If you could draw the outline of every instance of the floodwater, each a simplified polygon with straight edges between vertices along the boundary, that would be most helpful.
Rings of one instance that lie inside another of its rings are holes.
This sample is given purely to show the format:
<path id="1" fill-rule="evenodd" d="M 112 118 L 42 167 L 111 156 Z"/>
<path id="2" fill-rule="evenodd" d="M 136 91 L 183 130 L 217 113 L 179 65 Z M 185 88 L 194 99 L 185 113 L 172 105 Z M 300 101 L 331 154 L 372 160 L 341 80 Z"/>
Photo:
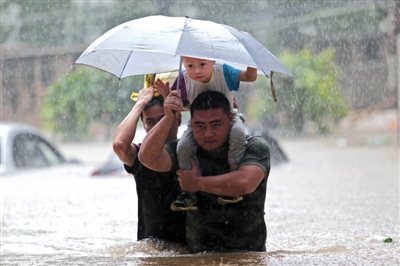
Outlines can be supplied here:
<path id="1" fill-rule="evenodd" d="M 281 140 L 280 143 L 290 159 L 289 163 L 274 166 L 269 176 L 265 218 L 268 229 L 267 252 L 245 252 L 189 254 L 181 248 L 168 243 L 146 241 L 136 242 L 137 213 L 134 178 L 129 177 L 89 178 L 91 169 L 105 159 L 111 150 L 110 145 L 79 145 L 62 147 L 69 153 L 92 159 L 82 166 L 61 167 L 43 171 L 36 171 L 1 178 L 1 265 L 396 265 L 400 265 L 399 202 L 399 148 L 393 145 L 369 146 L 338 146 L 335 141 L 327 139 L 308 140 Z M 377 235 L 393 238 L 393 243 L 384 243 L 377 239 Z"/>

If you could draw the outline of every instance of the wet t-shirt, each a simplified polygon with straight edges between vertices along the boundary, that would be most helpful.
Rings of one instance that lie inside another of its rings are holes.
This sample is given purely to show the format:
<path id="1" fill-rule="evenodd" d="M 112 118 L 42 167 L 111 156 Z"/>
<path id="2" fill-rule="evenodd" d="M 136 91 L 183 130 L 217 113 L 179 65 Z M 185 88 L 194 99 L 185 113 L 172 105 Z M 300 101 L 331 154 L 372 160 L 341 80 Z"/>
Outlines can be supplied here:
<path id="1" fill-rule="evenodd" d="M 218 196 L 213 194 L 202 192 L 197 192 L 198 202 L 198 210 L 194 211 L 188 211 L 187 216 L 186 237 L 189 248 L 192 252 L 211 251 L 215 251 L 225 249 L 238 250 L 261 251 L 265 250 L 267 232 L 264 217 L 264 212 L 267 181 L 270 169 L 270 155 L 267 143 L 263 138 L 246 136 L 248 142 L 244 156 L 239 164 L 239 167 L 246 165 L 258 165 L 264 172 L 264 178 L 254 192 L 243 196 L 244 200 L 234 204 L 222 205 L 218 204 Z M 208 152 L 199 148 L 197 154 L 200 170 L 203 176 L 209 176 L 223 174 L 229 172 L 229 165 L 227 159 L 228 145 L 219 152 Z M 170 142 L 165 146 L 171 157 L 173 164 L 172 172 L 175 172 L 177 168 L 176 151 L 176 143 Z"/>
<path id="2" fill-rule="evenodd" d="M 142 164 L 136 159 L 132 167 L 125 165 L 126 172 L 133 174 L 136 182 L 136 187 L 138 202 L 138 226 L 137 239 L 139 240 L 152 237 L 180 243 L 186 243 L 185 234 L 185 229 L 186 219 L 185 212 L 175 212 L 170 209 L 170 205 L 181 192 L 177 177 L 175 173 L 162 174 L 149 169 Z M 141 145 L 136 145 L 138 153 Z"/>

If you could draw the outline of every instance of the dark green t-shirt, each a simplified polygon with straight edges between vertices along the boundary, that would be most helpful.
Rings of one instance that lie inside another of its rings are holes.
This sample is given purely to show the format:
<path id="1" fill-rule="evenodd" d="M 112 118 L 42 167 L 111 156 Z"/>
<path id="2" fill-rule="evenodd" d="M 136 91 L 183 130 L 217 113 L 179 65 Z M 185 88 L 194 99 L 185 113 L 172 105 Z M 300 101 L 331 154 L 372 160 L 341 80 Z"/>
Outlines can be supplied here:
<path id="1" fill-rule="evenodd" d="M 186 211 L 186 238 L 191 252 L 210 251 L 226 249 L 236 250 L 265 251 L 266 238 L 267 232 L 264 217 L 264 212 L 267 180 L 270 169 L 270 155 L 267 143 L 263 138 L 247 136 L 247 145 L 245 154 L 238 167 L 245 165 L 256 165 L 263 169 L 264 173 L 264 178 L 254 192 L 243 196 L 244 200 L 235 204 L 221 205 L 217 203 L 218 195 L 202 192 L 197 192 L 198 200 L 198 211 Z M 228 145 L 220 151 L 211 153 L 199 148 L 197 154 L 200 170 L 203 176 L 209 176 L 223 174 L 229 172 L 229 166 L 227 158 Z M 171 142 L 165 146 L 171 157 L 173 163 L 172 172 L 177 170 L 178 163 L 176 157 L 176 146 L 177 142 Z"/>
<path id="2" fill-rule="evenodd" d="M 142 164 L 136 159 L 132 167 L 125 165 L 127 172 L 132 173 L 135 179 L 138 202 L 138 222 L 137 239 L 140 240 L 146 238 L 156 238 L 186 244 L 185 229 L 186 219 L 185 212 L 175 212 L 170 209 L 170 204 L 174 201 L 181 191 L 175 172 L 171 172 L 167 175 L 150 170 Z M 140 146 L 141 145 L 135 145 L 139 152 Z"/>

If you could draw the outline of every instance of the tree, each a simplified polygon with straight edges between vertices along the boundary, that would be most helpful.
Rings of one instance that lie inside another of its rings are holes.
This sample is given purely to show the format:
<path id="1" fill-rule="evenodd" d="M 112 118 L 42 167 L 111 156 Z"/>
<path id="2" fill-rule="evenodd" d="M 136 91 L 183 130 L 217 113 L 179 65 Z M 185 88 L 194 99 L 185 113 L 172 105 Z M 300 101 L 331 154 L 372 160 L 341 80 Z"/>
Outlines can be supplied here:
<path id="1" fill-rule="evenodd" d="M 111 130 L 113 125 L 117 126 L 122 119 L 130 110 L 134 103 L 130 98 L 131 93 L 143 87 L 143 77 L 139 76 L 127 78 L 120 81 L 109 73 L 95 69 L 79 68 L 78 70 L 64 76 L 49 86 L 44 97 L 43 106 L 41 116 L 47 129 L 61 136 L 66 141 L 81 141 L 85 140 L 89 137 L 88 128 L 90 124 L 97 121 L 108 126 Z"/>
<path id="2" fill-rule="evenodd" d="M 304 124 L 310 121 L 314 123 L 319 133 L 326 133 L 330 131 L 332 125 L 336 123 L 338 119 L 347 115 L 348 111 L 348 105 L 346 101 L 342 96 L 336 86 L 338 71 L 334 63 L 334 53 L 333 49 L 328 49 L 314 55 L 311 50 L 307 48 L 301 51 L 297 54 L 286 50 L 281 57 L 281 62 L 295 75 L 295 79 L 285 76 L 282 80 L 283 86 L 277 91 L 278 99 L 277 103 L 266 99 L 270 98 L 270 92 L 265 89 L 268 85 L 262 83 L 256 87 L 264 88 L 257 91 L 257 96 L 252 99 L 256 102 L 249 106 L 248 112 L 250 117 L 254 117 L 263 124 L 269 124 L 276 123 L 280 126 L 296 134 L 304 134 Z"/>

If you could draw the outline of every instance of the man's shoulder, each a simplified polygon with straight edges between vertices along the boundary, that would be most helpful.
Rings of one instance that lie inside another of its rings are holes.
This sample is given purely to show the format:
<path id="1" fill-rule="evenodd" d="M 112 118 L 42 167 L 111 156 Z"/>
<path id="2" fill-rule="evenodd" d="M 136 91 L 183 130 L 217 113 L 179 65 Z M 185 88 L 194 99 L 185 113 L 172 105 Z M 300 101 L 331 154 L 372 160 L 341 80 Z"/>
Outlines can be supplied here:
<path id="1" fill-rule="evenodd" d="M 172 172 L 175 172 L 176 169 L 178 169 L 177 155 L 176 152 L 178 141 L 178 139 L 177 139 L 169 142 L 164 145 L 165 150 L 167 151 L 171 159 L 172 164 L 171 169 Z"/>
<path id="2" fill-rule="evenodd" d="M 248 144 L 247 146 L 262 146 L 268 148 L 268 144 L 266 140 L 263 137 L 259 136 L 255 136 L 247 135 L 246 137 Z"/>
<path id="3" fill-rule="evenodd" d="M 164 145 L 165 148 L 168 149 L 175 151 L 178 143 L 178 139 L 174 139 L 176 140 L 173 140 L 169 142 Z"/>
<path id="4" fill-rule="evenodd" d="M 269 147 L 267 141 L 263 138 L 260 136 L 246 136 L 248 142 L 246 148 L 245 157 L 243 158 L 250 159 L 254 159 L 258 160 L 263 159 L 269 157 L 270 153 Z"/>

